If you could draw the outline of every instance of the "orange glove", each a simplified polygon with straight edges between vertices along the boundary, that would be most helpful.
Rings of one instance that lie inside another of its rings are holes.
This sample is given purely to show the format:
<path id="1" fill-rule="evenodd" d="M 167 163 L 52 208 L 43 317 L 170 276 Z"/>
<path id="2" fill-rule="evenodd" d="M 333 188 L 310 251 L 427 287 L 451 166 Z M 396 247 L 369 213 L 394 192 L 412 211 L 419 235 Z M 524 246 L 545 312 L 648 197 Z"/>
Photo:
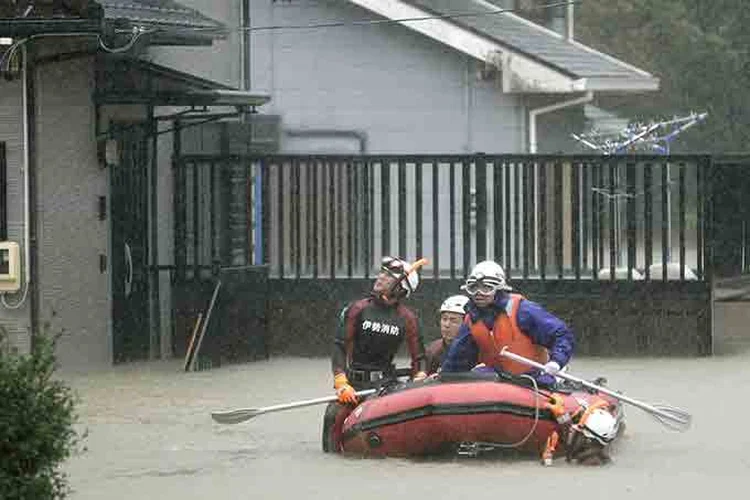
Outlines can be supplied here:
<path id="1" fill-rule="evenodd" d="M 334 376 L 334 388 L 338 397 L 339 403 L 344 404 L 356 405 L 358 401 L 355 389 L 350 385 L 345 373 L 340 373 Z"/>
<path id="2" fill-rule="evenodd" d="M 550 397 L 551 401 L 546 405 L 556 419 L 558 423 L 563 424 L 568 423 L 571 419 L 570 415 L 565 409 L 564 401 L 563 397 L 557 394 L 552 394 Z"/>

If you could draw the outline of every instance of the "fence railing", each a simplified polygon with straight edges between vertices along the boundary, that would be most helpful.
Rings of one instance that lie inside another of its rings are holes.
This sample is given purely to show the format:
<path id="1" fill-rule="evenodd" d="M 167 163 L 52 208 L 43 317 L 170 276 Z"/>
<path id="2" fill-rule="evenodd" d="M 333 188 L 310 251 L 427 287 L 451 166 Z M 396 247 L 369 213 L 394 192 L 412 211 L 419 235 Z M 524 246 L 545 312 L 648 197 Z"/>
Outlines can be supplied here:
<path id="1" fill-rule="evenodd" d="M 192 273 L 220 262 L 221 266 L 267 264 L 271 278 L 348 278 L 373 276 L 383 255 L 399 255 L 411 260 L 425 256 L 429 260 L 422 277 L 435 279 L 464 277 L 474 263 L 487 258 L 500 261 L 512 278 L 570 280 L 703 280 L 707 278 L 706 240 L 710 158 L 702 156 L 412 156 L 362 157 L 324 156 L 219 157 L 193 155 L 179 158 L 176 177 L 175 263 Z"/>

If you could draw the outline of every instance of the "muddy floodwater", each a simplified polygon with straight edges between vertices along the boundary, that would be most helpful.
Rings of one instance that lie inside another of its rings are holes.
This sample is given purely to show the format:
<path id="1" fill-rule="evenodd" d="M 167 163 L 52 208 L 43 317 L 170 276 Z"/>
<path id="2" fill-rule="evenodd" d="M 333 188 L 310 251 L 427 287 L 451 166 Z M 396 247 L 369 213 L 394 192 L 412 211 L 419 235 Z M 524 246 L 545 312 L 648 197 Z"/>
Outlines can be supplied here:
<path id="1" fill-rule="evenodd" d="M 479 498 L 485 495 L 522 498 L 705 499 L 727 492 L 742 499 L 750 477 L 750 441 L 746 424 L 750 410 L 750 354 L 696 359 L 575 359 L 570 372 L 585 378 L 606 375 L 610 387 L 647 403 L 667 403 L 688 410 L 694 417 L 693 427 L 685 433 L 671 432 L 637 408 L 627 406 L 627 430 L 610 465 L 597 468 L 570 465 L 558 459 L 552 467 L 544 468 L 535 460 L 461 457 L 441 460 L 359 459 L 321 453 L 320 432 L 323 405 L 264 415 L 238 425 L 219 425 L 210 419 L 211 410 L 264 406 L 329 395 L 331 380 L 328 359 L 275 358 L 268 361 L 222 367 L 195 373 L 183 373 L 179 361 L 132 364 L 84 374 L 63 374 L 82 399 L 80 409 L 82 424 L 88 431 L 87 450 L 66 463 L 76 499 L 152 499 L 165 500 L 262 498 L 336 499 Z"/>

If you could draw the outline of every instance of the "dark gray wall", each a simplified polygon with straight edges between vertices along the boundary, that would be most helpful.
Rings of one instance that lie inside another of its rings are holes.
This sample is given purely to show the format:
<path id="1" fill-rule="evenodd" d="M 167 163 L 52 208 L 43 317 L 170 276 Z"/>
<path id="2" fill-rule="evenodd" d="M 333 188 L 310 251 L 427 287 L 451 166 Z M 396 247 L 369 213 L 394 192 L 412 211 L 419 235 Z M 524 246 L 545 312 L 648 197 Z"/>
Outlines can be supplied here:
<path id="1" fill-rule="evenodd" d="M 512 283 L 528 297 L 562 318 L 574 330 L 577 342 L 576 356 L 698 356 L 711 354 L 711 326 L 710 295 L 706 283 L 565 283 L 517 282 Z M 326 355 L 330 353 L 338 312 L 347 302 L 365 295 L 373 282 L 364 280 L 337 281 L 270 280 L 266 314 L 271 354 Z M 439 337 L 438 308 L 443 299 L 459 291 L 460 281 L 426 281 L 408 302 L 422 320 L 425 342 Z"/>

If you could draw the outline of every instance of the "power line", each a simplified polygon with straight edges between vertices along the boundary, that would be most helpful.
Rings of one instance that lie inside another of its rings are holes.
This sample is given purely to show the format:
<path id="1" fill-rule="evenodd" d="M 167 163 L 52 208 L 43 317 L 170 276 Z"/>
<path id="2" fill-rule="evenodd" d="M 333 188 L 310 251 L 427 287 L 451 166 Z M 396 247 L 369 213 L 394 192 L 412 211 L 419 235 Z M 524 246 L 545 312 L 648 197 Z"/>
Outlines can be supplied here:
<path id="1" fill-rule="evenodd" d="M 116 30 L 116 33 L 125 33 L 130 35 L 130 39 L 119 47 L 111 47 L 106 44 L 101 34 L 97 33 L 83 32 L 59 33 L 40 33 L 16 40 L 12 43 L 4 53 L 0 53 L 0 72 L 10 72 L 10 66 L 13 58 L 23 45 L 36 38 L 51 37 L 89 37 L 96 38 L 101 49 L 108 53 L 117 54 L 129 51 L 136 43 L 141 36 L 159 31 L 156 29 L 148 29 L 140 26 L 137 26 L 128 31 Z"/>
<path id="2" fill-rule="evenodd" d="M 445 20 L 474 17 L 484 17 L 506 13 L 516 13 L 522 9 L 498 8 L 480 12 L 460 12 L 393 19 L 385 19 L 354 21 L 336 21 L 321 23 L 293 25 L 276 25 L 240 28 L 229 30 L 231 32 L 252 32 L 290 30 L 310 30 L 352 26 L 367 26 L 393 24 L 434 20 Z M 113 48 L 107 46 L 98 34 L 82 33 L 52 34 L 42 34 L 34 35 L 16 42 L 0 57 L 0 70 L 9 65 L 11 59 L 15 52 L 21 45 L 34 38 L 45 36 L 74 36 L 78 35 L 93 36 L 98 38 L 100 47 L 107 52 L 118 53 L 129 50 L 143 34 L 159 32 L 161 30 L 153 28 L 136 27 L 133 31 L 131 39 L 121 47 Z M 584 0 L 566 0 L 537 6 L 529 10 L 539 11 L 564 6 L 579 4 Z M 198 28 L 195 30 L 210 29 L 214 28 Z"/>
<path id="3" fill-rule="evenodd" d="M 485 17 L 498 14 L 518 12 L 522 9 L 498 8 L 480 12 L 460 12 L 393 19 L 385 19 L 354 21 L 335 21 L 322 23 L 293 25 L 276 25 L 240 28 L 229 30 L 229 32 L 252 32 L 290 30 L 310 30 L 352 26 L 367 26 L 393 24 L 434 20 L 445 20 L 474 17 Z M 100 47 L 107 52 L 114 53 L 124 52 L 130 49 L 142 35 L 161 31 L 152 27 L 148 29 L 139 26 L 134 28 L 131 39 L 121 47 L 113 48 L 106 45 L 99 34 L 81 33 L 53 34 L 37 34 L 18 41 L 9 47 L 7 51 L 0 56 L 0 71 L 7 70 L 11 59 L 18 48 L 31 39 L 44 36 L 73 36 L 80 35 L 98 37 Z M 529 10 L 539 11 L 557 7 L 579 4 L 584 0 L 566 0 L 537 6 Z M 210 29 L 214 28 L 198 28 L 195 30 Z"/>
<path id="4" fill-rule="evenodd" d="M 520 9 L 510 9 L 498 8 L 480 12 L 456 12 L 456 13 L 429 15 L 405 18 L 352 21 L 335 21 L 311 24 L 287 25 L 275 25 L 240 28 L 234 29 L 229 31 L 251 32 L 291 30 L 310 30 L 352 26 L 367 26 L 376 25 L 393 24 L 434 20 L 444 20 L 473 17 L 482 17 L 506 13 L 512 13 L 520 11 Z M 579 4 L 583 0 L 567 0 L 538 6 L 529 10 L 544 10 L 557 7 Z"/>

